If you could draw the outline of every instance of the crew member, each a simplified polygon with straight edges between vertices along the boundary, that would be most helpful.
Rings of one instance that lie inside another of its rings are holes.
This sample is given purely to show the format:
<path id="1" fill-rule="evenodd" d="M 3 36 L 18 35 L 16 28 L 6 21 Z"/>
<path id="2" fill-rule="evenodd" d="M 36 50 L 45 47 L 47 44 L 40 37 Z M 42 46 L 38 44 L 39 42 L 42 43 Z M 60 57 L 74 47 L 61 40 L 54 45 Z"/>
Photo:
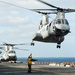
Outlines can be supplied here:
<path id="1" fill-rule="evenodd" d="M 31 73 L 31 69 L 32 61 L 37 61 L 34 59 L 32 59 L 32 54 L 30 54 L 28 58 L 28 73 Z"/>
<path id="2" fill-rule="evenodd" d="M 28 58 L 28 73 L 31 73 L 31 69 L 32 61 L 32 54 L 30 54 Z"/>

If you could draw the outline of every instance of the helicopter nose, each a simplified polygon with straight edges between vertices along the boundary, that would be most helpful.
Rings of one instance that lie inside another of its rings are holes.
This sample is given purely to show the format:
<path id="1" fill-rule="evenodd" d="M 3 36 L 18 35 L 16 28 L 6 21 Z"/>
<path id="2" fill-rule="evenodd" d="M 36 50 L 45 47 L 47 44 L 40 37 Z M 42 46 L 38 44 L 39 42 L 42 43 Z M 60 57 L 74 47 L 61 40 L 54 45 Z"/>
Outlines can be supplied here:
<path id="1" fill-rule="evenodd" d="M 70 29 L 69 25 L 63 24 L 59 24 L 61 25 L 56 25 L 56 28 L 62 30 L 63 31 L 70 30 Z"/>
<path id="2" fill-rule="evenodd" d="M 63 30 L 56 28 L 55 32 L 56 30 L 55 34 L 56 33 L 57 36 L 63 36 L 69 33 L 69 30 Z"/>
<path id="3" fill-rule="evenodd" d="M 70 32 L 70 28 L 69 25 L 56 25 L 55 27 L 56 35 L 65 35 L 69 33 Z"/>

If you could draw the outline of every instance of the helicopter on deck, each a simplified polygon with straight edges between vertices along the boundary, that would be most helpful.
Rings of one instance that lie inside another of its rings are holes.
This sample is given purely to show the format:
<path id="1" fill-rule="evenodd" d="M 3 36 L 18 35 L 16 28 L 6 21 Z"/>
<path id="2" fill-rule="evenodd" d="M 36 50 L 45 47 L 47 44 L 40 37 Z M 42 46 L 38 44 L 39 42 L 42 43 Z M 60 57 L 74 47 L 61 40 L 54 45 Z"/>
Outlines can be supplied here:
<path id="1" fill-rule="evenodd" d="M 22 50 L 27 51 L 29 50 L 27 49 L 20 49 L 16 47 L 13 46 L 20 45 L 26 45 L 24 44 L 13 44 L 3 43 L 5 44 L 1 44 L 5 46 L 5 48 L 5 50 L 4 48 L 4 47 L 0 47 L 0 49 L 4 50 L 2 49 L 4 49 L 5 51 L 3 55 L 0 59 L 0 62 L 5 61 L 11 61 L 12 63 L 12 60 L 15 64 L 17 59 L 16 53 L 14 49 Z"/>

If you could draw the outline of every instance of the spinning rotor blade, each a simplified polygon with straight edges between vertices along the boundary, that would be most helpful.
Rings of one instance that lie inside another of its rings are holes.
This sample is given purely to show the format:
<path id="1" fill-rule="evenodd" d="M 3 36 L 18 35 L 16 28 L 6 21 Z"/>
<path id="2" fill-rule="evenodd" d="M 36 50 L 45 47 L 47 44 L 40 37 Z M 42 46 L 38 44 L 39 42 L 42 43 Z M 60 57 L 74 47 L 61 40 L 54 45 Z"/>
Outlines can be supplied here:
<path id="1" fill-rule="evenodd" d="M 24 9 L 26 9 L 32 11 L 39 13 L 45 14 L 47 14 L 39 11 L 37 11 L 33 10 L 35 9 L 30 9 L 23 7 L 10 3 L 2 1 L 0 1 L 2 3 L 3 3 L 14 6 Z M 49 14 L 49 13 L 48 12 L 48 14 Z"/>
<path id="2" fill-rule="evenodd" d="M 65 13 L 75 12 L 75 9 L 64 9 L 65 11 Z"/>
<path id="3" fill-rule="evenodd" d="M 46 14 L 57 14 L 57 10 L 56 9 L 32 9 L 34 11 L 38 13 L 45 14 L 46 13 Z M 51 11 L 51 12 L 44 12 L 44 11 Z M 43 11 L 42 13 L 41 11 Z M 53 11 L 53 12 L 52 12 Z"/>
<path id="4" fill-rule="evenodd" d="M 20 8 L 29 10 L 34 11 L 33 9 L 29 9 L 24 7 L 21 7 L 21 6 L 10 3 L 2 1 L 0 1 L 2 3 L 14 6 Z"/>
<path id="5" fill-rule="evenodd" d="M 10 46 L 14 46 L 16 44 L 11 44 L 3 42 L 3 45 Z"/>
<path id="6" fill-rule="evenodd" d="M 10 3 L 2 1 L 0 1 L 2 3 L 3 3 L 14 6 L 24 9 L 25 9 L 29 10 L 27 8 L 23 7 Z"/>
<path id="7" fill-rule="evenodd" d="M 26 43 L 16 44 L 4 43 L 2 44 L 5 45 L 10 46 L 21 45 L 29 45 L 29 43 Z"/>
<path id="8" fill-rule="evenodd" d="M 20 44 L 13 44 L 16 45 L 30 45 L 30 43 L 22 43 Z"/>
<path id="9" fill-rule="evenodd" d="M 14 48 L 15 49 L 27 51 L 30 51 L 28 49 L 24 49 Z"/>
<path id="10" fill-rule="evenodd" d="M 58 7 L 57 7 L 46 2 L 41 0 L 36 0 L 38 1 L 51 7 L 59 9 L 63 9 Z"/>
<path id="11" fill-rule="evenodd" d="M 40 14 L 56 14 L 56 12 L 45 12 L 39 11 L 43 9 L 29 9 Z"/>
<path id="12" fill-rule="evenodd" d="M 56 9 L 32 9 L 34 10 L 45 11 L 56 11 Z"/>
<path id="13" fill-rule="evenodd" d="M 38 13 L 45 14 L 57 14 L 57 11 L 60 11 L 66 13 L 75 12 L 75 9 L 67 9 L 59 8 L 61 9 L 57 8 L 59 9 L 27 9 Z M 40 12 L 44 10 L 45 11 L 55 11 L 53 12 Z"/>
<path id="14" fill-rule="evenodd" d="M 56 11 L 60 11 L 66 13 L 75 12 L 75 9 L 66 9 L 58 7 L 57 7 L 46 2 L 41 0 L 36 0 L 38 1 L 51 7 L 56 8 L 57 9 L 35 9 L 38 10 L 43 10 Z"/>
<path id="15" fill-rule="evenodd" d="M 33 10 L 36 12 L 40 14 L 50 14 L 50 12 L 45 12 L 37 11 Z"/>
<path id="16" fill-rule="evenodd" d="M 0 1 L 2 3 L 8 4 L 9 5 L 16 6 L 16 7 L 28 10 L 38 12 L 36 13 L 47 14 L 56 14 L 58 10 L 59 11 L 66 13 L 75 12 L 75 9 L 66 9 L 58 7 L 55 6 L 46 2 L 41 0 L 36 0 L 38 1 L 49 6 L 53 8 L 56 8 L 54 9 L 30 9 L 23 7 L 22 7 L 18 5 L 13 4 L 8 2 Z M 40 12 L 41 10 L 50 11 L 57 11 L 55 12 Z M 3 45 L 9 45 L 7 43 Z M 38 10 L 40 11 L 35 11 Z M 14 45 L 14 44 L 13 43 L 13 45 Z"/>
<path id="17" fill-rule="evenodd" d="M 14 46 L 17 45 L 29 45 L 25 43 L 21 43 L 23 44 L 9 44 Z"/>
<path id="18" fill-rule="evenodd" d="M 49 6 L 53 8 L 57 8 L 56 9 L 52 9 L 48 11 L 63 11 L 63 8 L 57 7 L 46 2 L 41 0 L 36 0 L 38 1 Z M 48 10 L 48 9 L 47 8 L 47 10 Z"/>

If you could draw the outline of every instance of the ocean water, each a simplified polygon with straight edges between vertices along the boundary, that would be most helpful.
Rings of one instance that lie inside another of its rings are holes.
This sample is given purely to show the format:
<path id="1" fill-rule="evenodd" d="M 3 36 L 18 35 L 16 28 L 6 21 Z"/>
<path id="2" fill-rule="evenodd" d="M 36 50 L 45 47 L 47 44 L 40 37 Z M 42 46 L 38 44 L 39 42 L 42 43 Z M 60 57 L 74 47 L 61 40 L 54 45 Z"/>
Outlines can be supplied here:
<path id="1" fill-rule="evenodd" d="M 56 62 L 60 63 L 65 62 L 75 62 L 75 58 L 73 57 L 62 57 L 54 58 L 53 57 L 51 58 L 52 57 L 48 58 L 50 57 L 46 58 L 42 57 L 44 58 L 40 57 L 38 58 L 34 58 L 32 59 L 37 59 L 37 62 Z M 19 58 L 16 60 L 23 62 L 27 62 L 27 58 Z"/>

